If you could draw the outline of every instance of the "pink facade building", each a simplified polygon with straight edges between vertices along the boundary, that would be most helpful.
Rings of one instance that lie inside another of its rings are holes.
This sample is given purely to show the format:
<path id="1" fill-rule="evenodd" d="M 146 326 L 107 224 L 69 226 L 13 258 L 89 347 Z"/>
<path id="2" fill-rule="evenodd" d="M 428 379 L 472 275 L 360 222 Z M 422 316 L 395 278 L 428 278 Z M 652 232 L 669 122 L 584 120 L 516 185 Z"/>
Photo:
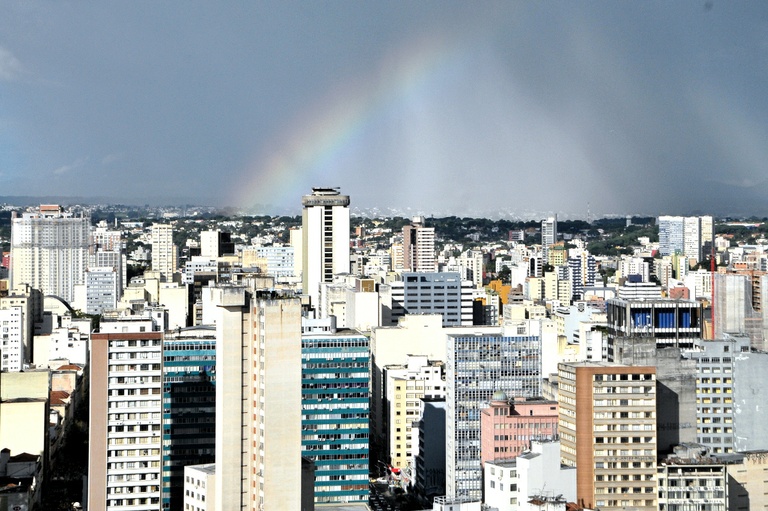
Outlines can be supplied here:
<path id="1" fill-rule="evenodd" d="M 496 391 L 493 396 L 489 406 L 481 411 L 481 460 L 483 464 L 490 460 L 505 458 L 513 458 L 530 448 L 530 440 L 555 440 L 558 435 L 558 402 L 539 399 L 527 399 L 523 398 L 509 399 L 503 391 Z"/>

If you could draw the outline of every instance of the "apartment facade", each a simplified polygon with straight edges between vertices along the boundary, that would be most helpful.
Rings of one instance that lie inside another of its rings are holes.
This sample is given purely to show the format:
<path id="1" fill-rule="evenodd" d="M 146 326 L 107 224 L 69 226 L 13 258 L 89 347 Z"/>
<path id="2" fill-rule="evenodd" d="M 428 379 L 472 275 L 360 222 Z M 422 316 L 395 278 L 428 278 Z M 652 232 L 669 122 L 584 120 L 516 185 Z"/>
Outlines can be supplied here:
<path id="1" fill-rule="evenodd" d="M 656 371 L 654 367 L 640 366 L 628 366 L 604 362 L 580 362 L 559 364 L 559 404 L 561 455 L 563 463 L 577 468 L 577 501 L 585 506 L 607 510 L 637 509 L 651 511 L 657 509 L 656 454 Z"/>

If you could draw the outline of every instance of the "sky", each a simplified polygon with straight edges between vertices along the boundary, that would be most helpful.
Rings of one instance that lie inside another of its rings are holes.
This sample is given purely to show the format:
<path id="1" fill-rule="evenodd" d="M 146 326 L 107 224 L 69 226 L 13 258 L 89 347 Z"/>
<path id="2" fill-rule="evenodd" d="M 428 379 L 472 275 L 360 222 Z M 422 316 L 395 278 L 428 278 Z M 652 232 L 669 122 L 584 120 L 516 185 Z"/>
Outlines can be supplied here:
<path id="1" fill-rule="evenodd" d="M 120 2 L 0 1 L 0 196 L 102 197 L 117 203 L 201 204 L 239 207 L 255 213 L 300 213 L 300 199 L 315 186 L 339 186 L 357 210 L 435 215 L 538 216 L 551 213 L 583 218 L 612 214 L 768 214 L 768 3 L 756 1 L 477 1 L 343 1 L 208 2 L 187 0 Z"/>

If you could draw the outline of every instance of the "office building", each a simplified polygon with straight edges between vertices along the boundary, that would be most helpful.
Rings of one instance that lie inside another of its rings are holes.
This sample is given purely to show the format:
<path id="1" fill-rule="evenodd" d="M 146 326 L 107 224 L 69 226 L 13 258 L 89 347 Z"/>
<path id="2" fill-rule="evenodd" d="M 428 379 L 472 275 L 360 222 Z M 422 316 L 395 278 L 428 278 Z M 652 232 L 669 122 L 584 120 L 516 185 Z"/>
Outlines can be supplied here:
<path id="1" fill-rule="evenodd" d="M 349 273 L 350 263 L 350 229 L 349 196 L 340 194 L 337 188 L 314 187 L 311 195 L 302 196 L 302 233 L 303 237 L 302 250 L 303 263 L 302 278 L 303 293 L 309 295 L 313 306 L 318 302 L 318 286 L 320 282 L 332 282 L 334 274 Z"/>
<path id="2" fill-rule="evenodd" d="M 437 265 L 435 255 L 435 231 L 434 227 L 426 227 L 424 217 L 414 217 L 409 225 L 403 227 L 403 271 L 410 272 L 433 272 L 437 271 Z"/>
<path id="3" fill-rule="evenodd" d="M 23 283 L 40 290 L 46 295 L 55 295 L 69 302 L 75 299 L 75 286 L 84 283 L 89 243 L 90 222 L 88 216 L 75 217 L 57 205 L 41 205 L 36 213 L 25 213 L 20 217 L 13 214 L 11 222 L 11 280 L 13 288 Z"/>
<path id="4" fill-rule="evenodd" d="M 650 511 L 657 509 L 656 460 L 656 389 L 655 368 L 644 366 L 627 366 L 603 362 L 560 363 L 558 376 L 561 452 L 562 462 L 577 469 L 577 502 L 586 507 L 607 510 L 637 509 Z"/>
<path id="5" fill-rule="evenodd" d="M 216 419 L 215 398 L 216 332 L 214 327 L 205 326 L 181 329 L 166 333 L 163 342 L 163 398 L 162 499 L 162 510 L 182 511 L 184 502 L 184 471 L 186 465 L 214 463 L 215 459 L 215 437 Z"/>
<path id="6" fill-rule="evenodd" d="M 294 276 L 295 267 L 294 256 L 294 248 L 290 246 L 255 246 L 255 247 L 245 247 L 243 254 L 245 259 L 246 253 L 252 254 L 254 258 L 264 262 L 264 267 L 260 267 L 262 272 L 284 281 L 286 278 Z"/>
<path id="7" fill-rule="evenodd" d="M 157 511 L 160 507 L 162 476 L 161 436 L 162 390 L 162 334 L 146 328 L 146 322 L 114 321 L 109 326 L 103 325 L 102 333 L 92 333 L 90 369 L 88 500 L 88 509 L 94 511 L 116 511 L 120 510 Z"/>
<path id="8" fill-rule="evenodd" d="M 392 282 L 391 287 L 392 304 L 391 311 L 391 325 L 395 325 L 404 315 L 423 314 L 441 314 L 443 326 L 473 325 L 473 303 L 472 292 L 473 286 L 471 281 L 461 279 L 460 274 L 456 272 L 423 273 L 405 272 L 402 276 L 402 281 Z"/>
<path id="9" fill-rule="evenodd" d="M 698 301 L 665 299 L 641 300 L 608 299 L 607 305 L 608 347 L 607 352 L 608 360 L 613 360 L 614 354 L 613 340 L 619 337 L 654 337 L 658 347 L 671 346 L 682 348 L 692 348 L 696 339 L 701 339 L 703 334 L 703 305 Z"/>
<path id="10" fill-rule="evenodd" d="M 169 224 L 162 224 L 154 223 L 151 228 L 152 262 L 152 271 L 159 272 L 161 281 L 171 281 L 176 268 L 177 256 L 177 249 L 173 242 L 173 227 Z"/>
<path id="11" fill-rule="evenodd" d="M 301 337 L 301 414 L 301 441 L 302 455 L 314 462 L 315 470 L 314 496 L 315 503 L 367 502 L 369 493 L 369 373 L 370 354 L 368 338 L 357 332 L 340 330 L 321 333 L 307 333 Z"/>
<path id="12" fill-rule="evenodd" d="M 120 277 L 115 267 L 89 267 L 86 271 L 86 280 L 85 284 L 86 298 L 86 313 L 95 315 L 100 314 L 109 309 L 115 309 L 121 293 L 119 287 Z"/>
<path id="13" fill-rule="evenodd" d="M 229 418 L 218 423 L 216 430 L 216 509 L 279 509 L 289 511 L 301 511 L 302 444 L 301 331 L 301 301 L 296 298 L 240 286 L 221 286 L 210 289 L 217 331 L 216 358 L 216 416 Z"/>
<path id="14" fill-rule="evenodd" d="M 446 493 L 448 497 L 478 499 L 482 497 L 482 484 L 480 422 L 481 409 L 490 401 L 495 391 L 500 390 L 513 397 L 534 397 L 541 394 L 541 358 L 540 323 L 534 320 L 501 328 L 493 327 L 477 327 L 475 332 L 448 334 L 446 369 L 446 400 L 447 404 L 446 431 Z"/>

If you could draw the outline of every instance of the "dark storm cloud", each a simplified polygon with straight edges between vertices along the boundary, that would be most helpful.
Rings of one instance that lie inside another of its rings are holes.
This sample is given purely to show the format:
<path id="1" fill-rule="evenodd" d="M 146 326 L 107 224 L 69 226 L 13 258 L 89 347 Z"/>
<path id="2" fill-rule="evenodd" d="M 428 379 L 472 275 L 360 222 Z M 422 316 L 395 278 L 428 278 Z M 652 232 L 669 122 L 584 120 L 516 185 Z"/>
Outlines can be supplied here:
<path id="1" fill-rule="evenodd" d="M 758 208 L 768 185 L 767 25 L 768 9 L 764 3 L 703 2 L 431 3 L 287 2 L 223 5 L 193 2 L 89 3 L 0 2 L 0 186 L 7 195 L 61 194 L 110 196 L 125 199 L 198 197 L 201 201 L 226 200 L 266 168 L 270 155 L 295 149 L 288 142 L 304 125 L 344 107 L 333 91 L 348 90 L 352 96 L 375 97 L 368 89 L 396 87 L 401 65 L 427 42 L 437 47 L 440 64 L 426 74 L 419 87 L 410 85 L 367 111 L 359 134 L 340 150 L 329 178 L 351 195 L 356 207 L 391 206 L 435 213 L 498 210 L 584 212 L 589 202 L 594 213 L 722 211 L 741 205 Z M 297 207 L 302 188 L 275 206 Z M 317 179 L 310 168 L 296 170 Z"/>

